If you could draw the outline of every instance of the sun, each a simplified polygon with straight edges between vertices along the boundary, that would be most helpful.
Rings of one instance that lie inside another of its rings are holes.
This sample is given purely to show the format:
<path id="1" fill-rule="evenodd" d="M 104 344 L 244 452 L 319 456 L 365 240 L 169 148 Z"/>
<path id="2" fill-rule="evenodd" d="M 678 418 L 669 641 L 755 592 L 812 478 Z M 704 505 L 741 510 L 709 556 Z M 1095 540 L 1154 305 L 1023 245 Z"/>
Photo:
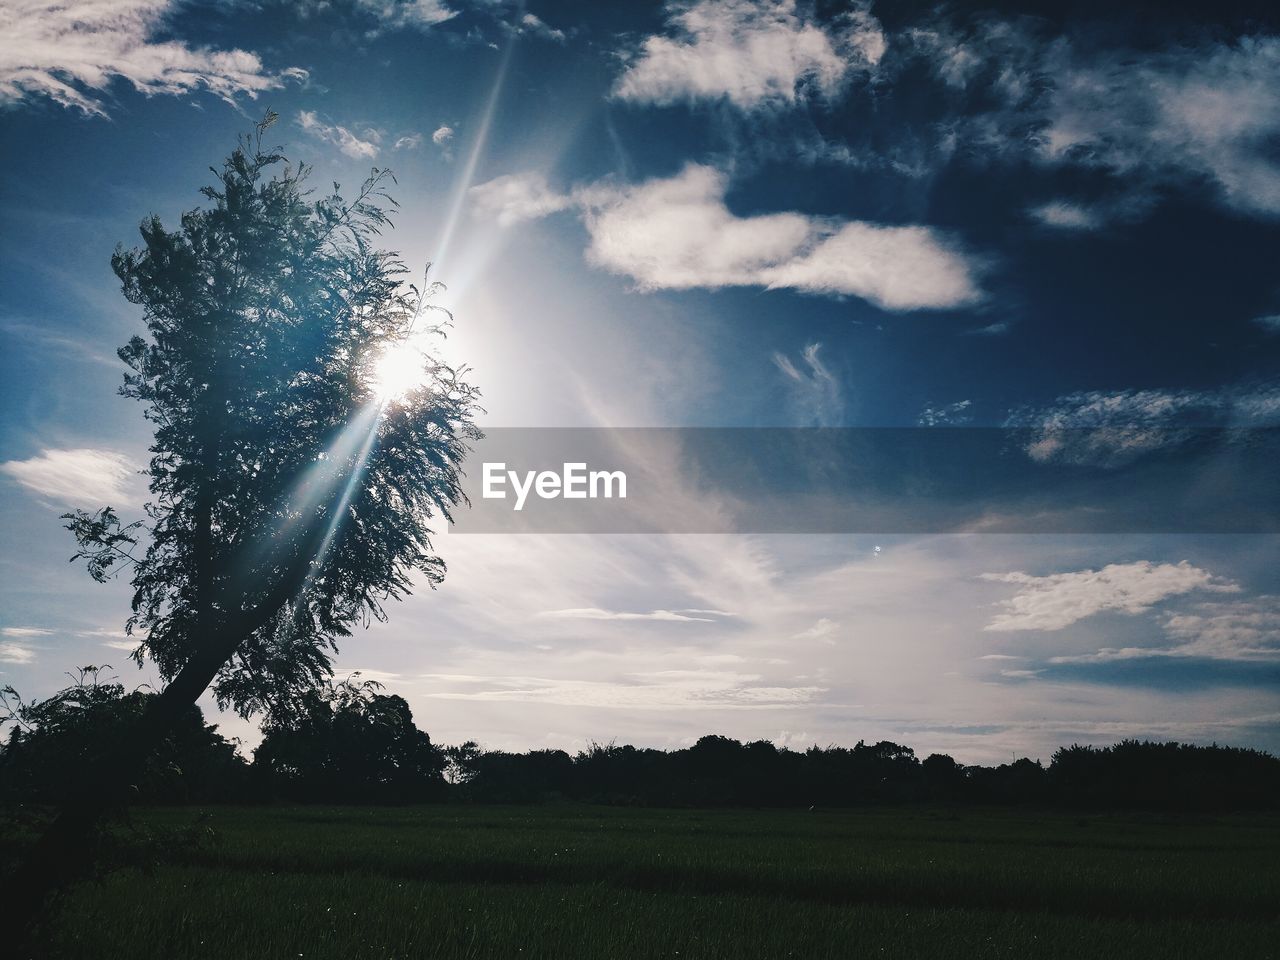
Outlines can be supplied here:
<path id="1" fill-rule="evenodd" d="M 378 399 L 384 403 L 399 400 L 425 383 L 424 357 L 421 350 L 407 342 L 388 345 L 372 364 L 369 384 Z"/>

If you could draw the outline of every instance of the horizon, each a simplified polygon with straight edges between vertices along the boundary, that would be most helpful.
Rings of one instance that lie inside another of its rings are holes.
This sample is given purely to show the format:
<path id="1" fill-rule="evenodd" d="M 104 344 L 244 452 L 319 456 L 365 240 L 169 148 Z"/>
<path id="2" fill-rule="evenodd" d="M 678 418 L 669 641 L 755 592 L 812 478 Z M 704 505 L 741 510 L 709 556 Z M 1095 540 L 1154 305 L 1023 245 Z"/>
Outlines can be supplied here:
<path id="1" fill-rule="evenodd" d="M 379 245 L 399 252 L 412 282 L 429 266 L 456 321 L 442 352 L 482 390 L 480 428 L 528 444 L 573 427 L 602 446 L 552 465 L 626 471 L 623 496 L 557 503 L 550 527 L 530 460 L 478 451 L 465 465 L 475 505 L 433 541 L 449 572 L 341 643 L 334 678 L 359 673 L 405 699 L 434 743 L 574 753 L 597 740 L 673 751 L 709 734 L 794 748 L 887 740 L 974 766 L 1048 757 L 1058 747 L 1146 739 L 1280 751 L 1280 572 L 1274 486 L 1230 443 L 1178 474 L 1191 434 L 1266 434 L 1280 423 L 1280 157 L 1280 15 L 1249 3 L 1064 13 L 998 4 L 849 4 L 838 10 L 781 0 L 600 5 L 429 0 L 195 5 L 144 0 L 66 10 L 27 0 L 0 42 L 0 137 L 7 174 L 0 186 L 0 392 L 0 570 L 0 684 L 43 699 L 78 665 L 108 663 L 127 688 L 159 679 L 128 662 L 129 584 L 84 578 L 59 514 L 112 504 L 126 522 L 141 515 L 149 430 L 137 405 L 115 395 L 124 368 L 114 351 L 143 326 L 109 265 L 153 212 L 171 229 L 242 134 L 270 110 L 279 116 L 265 138 L 312 167 L 311 186 L 358 186 L 372 166 L 393 168 L 399 208 Z M 853 472 L 828 446 L 777 463 L 737 452 L 719 478 L 695 457 L 725 456 L 724 446 L 678 447 L 688 428 L 772 430 L 973 430 L 973 468 L 924 491 L 947 523 L 839 525 L 804 484 Z M 967 490 L 986 454 L 975 438 L 1022 431 L 1008 469 Z M 205 721 L 252 746 L 261 732 L 204 695 Z M 514 500 L 481 504 L 484 464 L 502 462 Z M 383 363 L 379 395 L 392 397 L 400 370 Z M 957 522 L 948 511 L 965 493 L 978 505 Z M 987 481 L 1044 477 L 1035 489 Z"/>

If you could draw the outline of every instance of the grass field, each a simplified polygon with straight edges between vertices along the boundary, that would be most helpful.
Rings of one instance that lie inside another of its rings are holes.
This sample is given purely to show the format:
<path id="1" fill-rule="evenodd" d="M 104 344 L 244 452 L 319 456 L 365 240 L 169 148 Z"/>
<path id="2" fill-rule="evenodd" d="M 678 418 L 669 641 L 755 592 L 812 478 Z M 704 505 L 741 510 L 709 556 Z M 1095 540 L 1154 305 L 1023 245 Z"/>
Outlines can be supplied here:
<path id="1" fill-rule="evenodd" d="M 1071 816 L 979 811 L 665 811 L 586 807 L 278 808 L 214 808 L 204 814 L 214 839 L 194 851 L 175 843 L 150 866 L 124 868 L 75 890 L 34 945 L 38 956 L 146 958 L 391 958 L 395 957 L 608 958 L 1119 958 L 1280 958 L 1280 820 L 1273 817 L 1211 819 Z M 139 825 L 162 834 L 196 821 L 194 810 L 152 810 L 134 816 Z"/>

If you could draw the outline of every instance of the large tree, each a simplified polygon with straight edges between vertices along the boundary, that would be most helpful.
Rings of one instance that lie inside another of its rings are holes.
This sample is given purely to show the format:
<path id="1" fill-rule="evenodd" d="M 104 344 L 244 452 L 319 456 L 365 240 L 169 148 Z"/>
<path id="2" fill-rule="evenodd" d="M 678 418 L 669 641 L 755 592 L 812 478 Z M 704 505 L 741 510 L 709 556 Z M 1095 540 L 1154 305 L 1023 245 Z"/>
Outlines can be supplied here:
<path id="1" fill-rule="evenodd" d="M 384 602 L 407 594 L 415 582 L 439 583 L 445 564 L 432 552 L 430 524 L 463 501 L 459 468 L 473 438 L 477 392 L 432 350 L 451 318 L 428 300 L 437 290 L 409 285 L 399 257 L 376 247 L 395 201 L 385 192 L 391 175 L 375 169 L 354 200 L 309 192 L 307 166 L 292 164 L 261 140 L 274 117 L 269 115 L 217 170 L 203 208 L 189 211 L 171 231 L 154 216 L 141 223 L 142 247 L 117 251 L 111 262 L 128 300 L 141 308 L 147 335 L 133 337 L 118 353 L 128 368 L 120 393 L 141 402 L 155 432 L 148 471 L 151 495 L 143 520 L 124 525 L 111 507 L 66 517 L 91 574 L 99 580 L 127 571 L 135 591 L 129 629 L 140 640 L 135 657 L 152 659 L 168 685 L 150 704 L 131 735 L 93 767 L 81 801 L 63 810 L 13 885 L 13 895 L 32 909 L 68 868 L 74 846 L 130 781 L 152 747 L 211 684 L 220 703 L 247 715 L 280 709 L 329 675 L 334 642 L 371 618 L 384 618 Z"/>

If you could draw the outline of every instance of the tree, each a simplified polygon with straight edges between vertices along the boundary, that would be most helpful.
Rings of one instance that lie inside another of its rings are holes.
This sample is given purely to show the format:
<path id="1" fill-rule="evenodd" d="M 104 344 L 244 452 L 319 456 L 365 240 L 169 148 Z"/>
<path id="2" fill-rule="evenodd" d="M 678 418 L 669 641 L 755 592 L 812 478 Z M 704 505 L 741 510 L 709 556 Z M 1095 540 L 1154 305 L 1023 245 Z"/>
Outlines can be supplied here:
<path id="1" fill-rule="evenodd" d="M 156 694 L 141 688 L 129 692 L 114 676 L 108 675 L 109 667 L 89 665 L 73 671 L 70 685 L 43 700 L 24 703 L 11 686 L 0 691 L 0 726 L 13 722 L 7 743 L 0 750 L 0 798 L 29 802 L 66 803 L 81 787 L 80 770 L 117 738 L 126 734 Z M 200 707 L 191 704 L 160 743 L 142 769 L 136 783 L 138 799 L 150 802 L 224 801 L 245 799 L 248 786 L 248 764 L 238 755 L 235 744 L 221 736 L 214 727 L 205 723 Z"/>
<path id="2" fill-rule="evenodd" d="M 439 798 L 444 790 L 445 753 L 433 745 L 428 735 L 416 727 L 408 704 L 402 697 L 380 693 L 381 685 L 371 681 L 359 682 L 356 675 L 337 684 L 327 683 L 302 695 L 288 714 L 271 717 L 264 729 L 265 736 L 254 755 L 254 771 L 269 782 L 274 790 L 298 801 L 401 803 Z"/>
<path id="3" fill-rule="evenodd" d="M 148 473 L 152 497 L 142 520 L 125 525 L 112 508 L 65 517 L 91 575 L 100 580 L 128 570 L 134 592 L 129 631 L 140 639 L 135 657 L 152 659 L 168 684 L 142 715 L 132 735 L 100 760 L 82 801 L 64 809 L 12 885 L 19 908 L 57 883 L 73 850 L 173 723 L 211 684 L 219 703 L 246 715 L 278 712 L 328 674 L 335 642 L 357 625 L 385 617 L 384 603 L 408 594 L 417 575 L 434 588 L 444 576 L 444 562 L 432 552 L 430 524 L 464 502 L 459 469 L 476 432 L 477 391 L 431 352 L 452 318 L 428 300 L 440 286 L 407 287 L 401 261 L 374 245 L 389 221 L 391 174 L 376 168 L 350 203 L 338 191 L 316 199 L 306 186 L 309 167 L 289 163 L 261 140 L 276 116 L 270 115 L 238 145 L 202 192 L 208 205 L 184 214 L 177 229 L 168 231 L 154 215 L 141 224 L 142 248 L 116 251 L 111 263 L 129 301 L 141 307 L 148 335 L 134 337 L 118 353 L 128 368 L 120 393 L 141 402 L 155 433 Z"/>

